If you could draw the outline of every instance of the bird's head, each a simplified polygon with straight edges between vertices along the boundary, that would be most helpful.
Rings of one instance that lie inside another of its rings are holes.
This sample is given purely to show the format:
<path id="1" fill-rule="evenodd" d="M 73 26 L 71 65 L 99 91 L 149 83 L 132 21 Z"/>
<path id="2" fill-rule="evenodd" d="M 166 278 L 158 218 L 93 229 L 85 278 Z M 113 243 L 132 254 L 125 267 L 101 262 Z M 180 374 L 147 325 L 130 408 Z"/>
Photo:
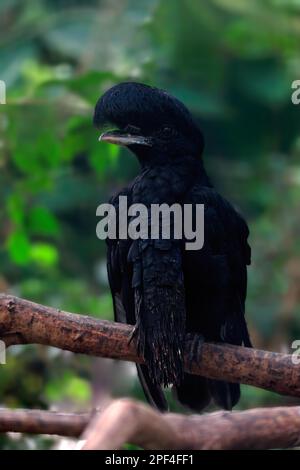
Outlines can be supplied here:
<path id="1" fill-rule="evenodd" d="M 169 160 L 186 155 L 198 157 L 202 154 L 204 144 L 202 134 L 187 108 L 178 100 L 165 91 L 139 83 L 131 82 L 126 82 L 117 85 L 107 90 L 97 103 L 94 116 L 94 123 L 96 127 L 102 129 L 108 126 L 115 128 L 102 133 L 99 140 L 128 147 L 138 158 L 142 164 L 148 164 L 163 163 L 162 160 Z"/>

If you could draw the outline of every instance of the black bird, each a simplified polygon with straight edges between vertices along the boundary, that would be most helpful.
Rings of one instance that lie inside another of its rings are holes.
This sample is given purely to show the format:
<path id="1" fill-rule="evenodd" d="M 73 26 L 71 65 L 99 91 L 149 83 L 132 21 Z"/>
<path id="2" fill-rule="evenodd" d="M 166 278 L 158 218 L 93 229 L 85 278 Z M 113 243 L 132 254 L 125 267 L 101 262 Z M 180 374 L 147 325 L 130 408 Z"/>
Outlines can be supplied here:
<path id="1" fill-rule="evenodd" d="M 184 343 L 187 333 L 198 333 L 206 340 L 252 347 L 244 318 L 247 281 L 247 267 L 250 263 L 250 248 L 247 242 L 249 231 L 246 223 L 236 211 L 213 187 L 204 169 L 202 157 L 204 142 L 202 134 L 186 107 L 178 100 L 165 91 L 139 83 L 127 82 L 112 87 L 98 101 L 95 109 L 94 124 L 98 128 L 111 124 L 118 129 L 102 133 L 101 140 L 128 147 L 137 157 L 142 170 L 132 183 L 109 201 L 118 209 L 119 195 L 127 196 L 129 204 L 142 203 L 150 210 L 152 204 L 204 204 L 204 246 L 197 251 L 186 250 L 184 240 L 172 239 L 107 240 L 108 248 L 108 277 L 113 298 L 116 321 L 135 325 L 135 335 L 140 353 L 145 357 L 145 365 L 137 365 L 139 377 L 148 401 L 162 411 L 167 409 L 167 403 L 162 388 L 172 384 L 177 398 L 184 405 L 198 412 L 212 401 L 224 409 L 230 409 L 238 402 L 240 395 L 240 385 L 205 378 L 184 373 L 183 362 Z"/>

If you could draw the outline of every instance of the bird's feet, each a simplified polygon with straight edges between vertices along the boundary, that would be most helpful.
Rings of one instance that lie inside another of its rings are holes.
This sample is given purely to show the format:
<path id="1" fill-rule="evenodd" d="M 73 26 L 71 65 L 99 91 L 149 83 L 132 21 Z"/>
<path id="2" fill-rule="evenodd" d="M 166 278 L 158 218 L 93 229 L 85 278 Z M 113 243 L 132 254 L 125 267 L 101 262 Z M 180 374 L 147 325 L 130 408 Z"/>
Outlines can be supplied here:
<path id="1" fill-rule="evenodd" d="M 200 334 L 196 334 L 188 333 L 186 338 L 188 347 L 187 350 L 187 356 L 189 367 L 191 367 L 195 363 L 199 363 L 201 356 L 202 350 L 202 346 L 205 341 L 204 337 Z"/>
<path id="2" fill-rule="evenodd" d="M 128 343 L 128 345 L 130 345 L 132 341 L 136 339 L 137 335 L 137 325 L 135 325 L 132 331 L 129 336 Z"/>

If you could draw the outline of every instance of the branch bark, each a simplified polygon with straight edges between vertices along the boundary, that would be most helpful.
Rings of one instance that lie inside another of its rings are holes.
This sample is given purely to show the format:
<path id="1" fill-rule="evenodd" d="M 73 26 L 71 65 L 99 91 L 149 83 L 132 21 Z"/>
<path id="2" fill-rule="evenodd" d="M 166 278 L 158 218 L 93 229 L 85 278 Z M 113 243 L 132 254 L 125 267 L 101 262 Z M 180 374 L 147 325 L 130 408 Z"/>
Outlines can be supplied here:
<path id="1" fill-rule="evenodd" d="M 40 410 L 20 410 L 0 409 L 0 432 L 12 432 L 38 434 L 60 435 L 70 437 L 79 437 L 91 419 L 91 413 L 84 413 L 80 414 L 72 413 L 62 413 Z"/>
<path id="2" fill-rule="evenodd" d="M 240 412 L 219 412 L 201 415 L 161 414 L 144 404 L 127 399 L 113 401 L 103 412 L 94 411 L 93 413 L 72 414 L 35 410 L 8 410 L 0 409 L 0 432 L 23 432 L 37 434 L 53 434 L 86 439 L 82 450 L 114 450 L 121 449 L 126 442 L 146 449 L 157 450 L 165 449 L 188 450 L 262 449 L 295 447 L 300 445 L 300 407 L 285 407 L 256 409 Z"/>
<path id="3" fill-rule="evenodd" d="M 66 312 L 34 303 L 13 296 L 1 294 L 0 299 L 0 340 L 4 341 L 7 347 L 18 344 L 32 344 L 37 343 L 56 347 L 76 353 L 80 353 L 142 363 L 143 359 L 137 355 L 135 342 L 130 340 L 133 330 L 132 326 L 102 320 L 98 320 L 91 317 Z M 189 336 L 186 343 L 185 366 L 186 371 L 211 378 L 243 383 L 274 391 L 278 393 L 300 397 L 300 365 L 293 363 L 291 355 L 263 351 L 224 344 L 210 343 L 204 343 L 199 352 L 197 360 L 191 363 L 188 359 L 188 352 L 197 340 L 197 336 Z"/>
<path id="4" fill-rule="evenodd" d="M 201 415 L 161 414 L 147 406 L 129 399 L 114 401 L 102 414 L 95 416 L 87 428 L 83 436 L 86 440 L 83 450 L 114 450 L 121 449 L 124 443 L 130 443 L 151 450 L 171 449 L 178 450 L 222 450 L 286 448 L 299 446 L 300 442 L 300 407 L 285 407 L 258 409 L 240 412 L 219 412 Z"/>

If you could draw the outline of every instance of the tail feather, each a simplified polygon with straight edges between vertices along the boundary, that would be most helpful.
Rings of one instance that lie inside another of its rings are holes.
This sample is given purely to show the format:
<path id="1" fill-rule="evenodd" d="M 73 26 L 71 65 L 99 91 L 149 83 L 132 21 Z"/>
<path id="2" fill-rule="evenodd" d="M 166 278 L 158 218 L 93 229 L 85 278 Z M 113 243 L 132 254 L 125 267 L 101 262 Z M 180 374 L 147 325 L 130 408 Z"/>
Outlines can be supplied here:
<path id="1" fill-rule="evenodd" d="M 240 385 L 235 383 L 230 383 L 222 381 L 214 380 L 209 380 L 209 389 L 215 403 L 220 407 L 226 410 L 230 410 L 231 411 L 233 407 L 237 404 L 240 398 Z"/>
<path id="2" fill-rule="evenodd" d="M 150 404 L 159 410 L 163 412 L 168 410 L 168 404 L 161 387 L 153 383 L 150 376 L 147 366 L 143 365 L 137 365 L 137 370 L 139 379 L 143 389 L 145 395 L 149 403 Z"/>
<path id="3" fill-rule="evenodd" d="M 194 411 L 200 412 L 209 405 L 212 399 L 216 405 L 226 410 L 230 410 L 238 403 L 240 396 L 240 388 L 239 384 L 229 383 L 221 381 L 207 379 L 203 377 L 189 374 L 185 374 L 183 382 L 177 387 L 173 388 L 176 397 L 180 402 L 183 405 Z"/>
<path id="4" fill-rule="evenodd" d="M 181 384 L 177 387 L 173 387 L 173 390 L 176 397 L 181 404 L 195 411 L 200 411 L 207 406 L 208 406 L 211 400 L 211 394 L 209 388 L 208 380 L 206 378 L 189 374 L 184 374 L 184 378 Z"/>

